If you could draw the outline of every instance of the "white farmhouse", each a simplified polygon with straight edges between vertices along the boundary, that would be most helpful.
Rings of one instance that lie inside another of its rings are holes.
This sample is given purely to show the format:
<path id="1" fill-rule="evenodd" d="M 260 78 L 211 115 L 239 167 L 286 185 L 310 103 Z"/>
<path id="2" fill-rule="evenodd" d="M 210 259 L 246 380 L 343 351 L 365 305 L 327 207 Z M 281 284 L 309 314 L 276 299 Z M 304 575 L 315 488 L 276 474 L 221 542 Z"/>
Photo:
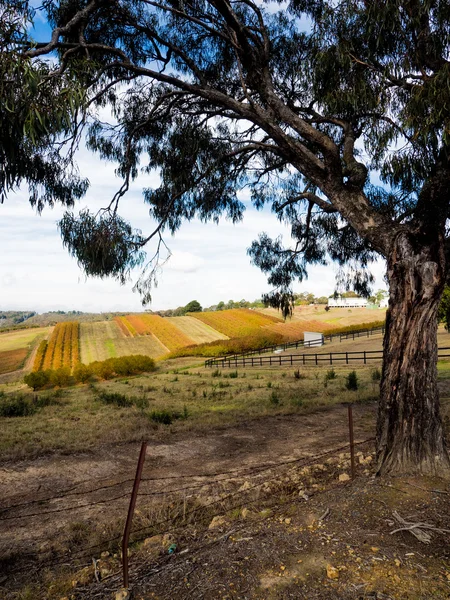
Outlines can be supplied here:
<path id="1" fill-rule="evenodd" d="M 331 298 L 328 299 L 328 307 L 358 308 L 365 308 L 367 305 L 367 300 L 362 298 L 353 298 L 343 297 L 339 296 L 337 299 Z"/>

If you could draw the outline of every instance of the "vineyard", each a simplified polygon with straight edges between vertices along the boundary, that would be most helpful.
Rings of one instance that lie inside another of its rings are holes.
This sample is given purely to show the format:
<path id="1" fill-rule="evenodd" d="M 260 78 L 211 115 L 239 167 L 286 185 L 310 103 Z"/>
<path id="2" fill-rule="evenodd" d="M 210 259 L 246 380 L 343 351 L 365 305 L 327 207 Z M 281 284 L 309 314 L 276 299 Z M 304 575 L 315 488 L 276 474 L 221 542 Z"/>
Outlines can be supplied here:
<path id="1" fill-rule="evenodd" d="M 129 315 L 126 317 L 117 317 L 115 321 L 120 321 L 127 329 L 129 334 L 134 337 L 139 336 L 144 336 L 153 335 L 170 351 L 174 351 L 187 346 L 193 345 L 195 342 L 167 319 L 161 317 L 157 315 L 145 315 Z"/>
<path id="2" fill-rule="evenodd" d="M 171 317 L 165 318 L 193 341 L 196 344 L 201 344 L 211 342 L 218 340 L 226 340 L 228 337 L 199 320 L 190 316 L 183 316 L 179 317 Z"/>
<path id="3" fill-rule="evenodd" d="M 232 309 L 223 311 L 191 313 L 189 316 L 196 318 L 216 330 L 230 338 L 235 338 L 245 336 L 249 336 L 259 333 L 261 327 L 271 325 L 274 323 L 281 323 L 281 319 L 276 317 L 247 309 Z"/>
<path id="4" fill-rule="evenodd" d="M 303 320 L 289 321 L 285 323 L 277 323 L 267 326 L 268 330 L 284 335 L 285 341 L 296 341 L 302 339 L 305 331 L 318 331 L 325 334 L 331 332 L 337 328 L 327 323 L 311 319 L 307 321 Z"/>
<path id="5" fill-rule="evenodd" d="M 117 316 L 108 320 L 92 322 L 60 322 L 53 328 L 40 328 L 10 332 L 0 334 L 0 374 L 11 372 L 22 368 L 31 351 L 36 348 L 32 366 L 33 372 L 37 372 L 67 368 L 72 372 L 78 363 L 87 364 L 132 355 L 142 355 L 158 360 L 167 357 L 196 356 L 213 357 L 259 349 L 263 347 L 303 339 L 304 331 L 316 331 L 326 333 L 354 330 L 381 324 L 385 312 L 364 310 L 352 311 L 338 309 L 327 312 L 319 307 L 297 307 L 294 318 L 283 321 L 275 315 L 280 314 L 272 309 L 261 310 L 235 309 L 213 312 L 191 313 L 187 316 L 164 318 L 158 315 L 145 313 Z"/>
<path id="6" fill-rule="evenodd" d="M 33 371 L 53 369 L 58 369 L 62 367 L 68 367 L 71 369 L 80 361 L 79 338 L 79 322 L 64 322 L 56 325 L 52 333 L 48 342 L 41 342 L 34 361 Z"/>
<path id="7" fill-rule="evenodd" d="M 95 361 L 103 361 L 115 357 L 119 357 L 134 354 L 146 355 L 152 358 L 159 358 L 168 353 L 168 349 L 155 337 L 151 335 L 141 336 L 132 336 L 121 318 L 115 318 L 114 320 L 80 324 L 80 334 L 81 360 L 85 365 Z"/>

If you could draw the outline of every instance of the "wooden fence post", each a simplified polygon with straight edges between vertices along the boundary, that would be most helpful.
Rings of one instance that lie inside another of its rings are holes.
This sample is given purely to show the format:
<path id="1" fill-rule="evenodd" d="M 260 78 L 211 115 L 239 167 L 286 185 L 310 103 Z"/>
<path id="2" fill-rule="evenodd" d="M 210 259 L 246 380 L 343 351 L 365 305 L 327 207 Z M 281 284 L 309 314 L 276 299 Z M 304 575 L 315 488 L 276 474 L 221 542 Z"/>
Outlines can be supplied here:
<path id="1" fill-rule="evenodd" d="M 122 551 L 123 573 L 123 587 L 127 590 L 129 586 L 128 567 L 128 545 L 132 522 L 139 486 L 141 480 L 147 445 L 146 441 L 142 442 L 133 488 L 126 522 L 122 542 Z"/>

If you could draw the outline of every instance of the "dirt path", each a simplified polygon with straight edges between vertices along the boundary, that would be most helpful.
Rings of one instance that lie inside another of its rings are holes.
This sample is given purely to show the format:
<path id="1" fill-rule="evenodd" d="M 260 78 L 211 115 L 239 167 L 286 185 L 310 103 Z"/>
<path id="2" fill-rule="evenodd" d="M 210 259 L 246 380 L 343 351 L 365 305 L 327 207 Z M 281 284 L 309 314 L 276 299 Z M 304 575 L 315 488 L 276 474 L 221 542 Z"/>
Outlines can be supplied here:
<path id="1" fill-rule="evenodd" d="M 125 515 L 139 452 L 137 443 L 118 446 L 100 447 L 96 453 L 46 457 L 7 465 L 0 469 L 0 558 L 10 553 L 33 552 L 47 549 L 50 543 L 67 536 L 67 530 L 74 524 L 86 522 L 109 522 Z M 173 435 L 165 442 L 149 439 L 143 479 L 167 478 L 161 482 L 143 482 L 144 488 L 150 491 L 169 489 L 179 486 L 178 478 L 249 468 L 268 463 L 276 463 L 315 455 L 347 444 L 347 409 L 341 405 L 328 410 L 304 415 L 284 415 L 262 418 L 204 435 L 187 432 Z M 374 434 L 375 405 L 354 406 L 355 441 L 366 439 Z"/>

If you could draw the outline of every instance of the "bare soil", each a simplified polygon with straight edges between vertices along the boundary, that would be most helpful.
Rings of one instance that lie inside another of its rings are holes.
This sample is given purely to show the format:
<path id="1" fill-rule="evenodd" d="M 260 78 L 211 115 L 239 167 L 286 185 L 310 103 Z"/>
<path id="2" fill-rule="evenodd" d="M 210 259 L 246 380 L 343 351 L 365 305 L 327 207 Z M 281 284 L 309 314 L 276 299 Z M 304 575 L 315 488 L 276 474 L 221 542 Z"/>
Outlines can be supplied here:
<path id="1" fill-rule="evenodd" d="M 450 598 L 449 487 L 446 482 L 415 477 L 379 482 L 373 479 L 373 442 L 361 447 L 357 480 L 339 482 L 339 475 L 349 474 L 347 407 L 337 406 L 310 414 L 266 417 L 202 434 L 183 431 L 162 439 L 159 432 L 149 443 L 134 524 L 144 530 L 144 544 L 133 546 L 130 561 L 134 598 L 143 600 L 202 599 L 334 599 L 425 600 Z M 120 534 L 128 504 L 139 451 L 138 443 L 102 447 L 89 454 L 47 457 L 4 465 L 0 471 L 0 598 L 37 598 L 75 600 L 94 598 L 114 598 L 121 585 L 120 560 L 116 549 L 101 553 L 105 546 L 95 546 L 99 528 L 105 539 Z M 183 506 L 162 493 L 189 485 L 194 486 L 184 496 L 185 518 L 193 507 L 204 506 L 203 521 L 186 518 L 184 526 L 164 527 L 159 534 L 153 526 L 155 509 L 146 510 L 147 494 L 161 493 L 160 501 L 169 515 Z M 376 405 L 366 404 L 353 406 L 355 441 L 360 442 L 373 436 Z M 433 530 L 431 544 L 422 544 L 407 530 L 390 535 L 399 525 L 393 516 L 395 509 L 410 522 L 425 522 L 442 531 Z M 234 511 L 227 502 L 227 494 L 247 489 L 247 495 L 239 496 Z M 30 596 L 17 596 L 18 591 L 39 579 Z M 218 473 L 229 474 L 213 491 L 211 487 Z M 268 467 L 286 463 L 275 479 Z M 77 554 L 87 549 L 87 556 L 75 567 Z M 219 517 L 217 526 L 207 528 L 213 516 Z M 303 467 L 302 458 L 317 465 Z M 257 479 L 259 492 L 251 493 Z M 442 407 L 448 418 L 449 405 Z M 100 560 L 93 569 L 92 558 Z"/>

